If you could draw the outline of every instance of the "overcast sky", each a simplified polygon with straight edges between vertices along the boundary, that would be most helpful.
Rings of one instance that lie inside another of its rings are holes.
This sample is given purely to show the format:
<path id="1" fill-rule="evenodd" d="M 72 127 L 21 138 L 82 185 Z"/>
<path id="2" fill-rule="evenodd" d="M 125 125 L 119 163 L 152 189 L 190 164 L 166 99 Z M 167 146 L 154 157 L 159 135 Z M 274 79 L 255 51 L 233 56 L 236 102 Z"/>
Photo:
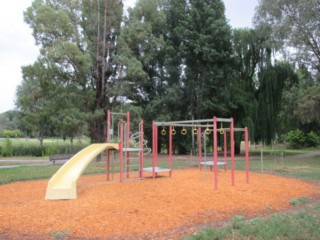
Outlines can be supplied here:
<path id="1" fill-rule="evenodd" d="M 31 30 L 27 24 L 23 20 L 23 11 L 31 5 L 32 0 L 9 0 L 1 2 L 0 15 L 0 97 L 0 113 L 13 109 L 14 109 L 16 87 L 21 83 L 21 66 L 33 64 L 38 55 L 38 49 L 35 45 Z M 225 2 L 227 19 L 233 28 L 248 27 L 252 27 L 252 18 L 254 14 L 254 10 L 258 3 L 258 0 L 222 0 Z M 135 2 L 135 0 L 124 0 L 125 4 L 132 6 Z"/>

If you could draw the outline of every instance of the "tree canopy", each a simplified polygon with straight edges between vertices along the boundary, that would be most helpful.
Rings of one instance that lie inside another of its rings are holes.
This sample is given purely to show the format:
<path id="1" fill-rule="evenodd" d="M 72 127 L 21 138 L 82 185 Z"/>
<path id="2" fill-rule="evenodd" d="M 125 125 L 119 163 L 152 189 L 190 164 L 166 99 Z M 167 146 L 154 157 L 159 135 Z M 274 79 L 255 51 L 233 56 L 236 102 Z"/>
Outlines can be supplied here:
<path id="1" fill-rule="evenodd" d="M 78 134 L 88 134 L 94 142 L 104 142 L 106 109 L 131 109 L 146 121 L 146 138 L 151 137 L 150 122 L 155 119 L 164 121 L 175 120 L 210 118 L 215 115 L 221 117 L 233 117 L 237 127 L 249 126 L 251 139 L 269 144 L 281 134 L 293 127 L 297 119 L 301 126 L 319 121 L 319 101 L 317 93 L 317 76 L 319 69 L 319 18 L 316 12 L 320 2 L 312 0 L 306 2 L 281 0 L 261 1 L 257 9 L 254 29 L 232 29 L 225 16 L 225 7 L 222 0 L 138 0 L 135 6 L 124 13 L 122 0 L 34 0 L 32 4 L 24 13 L 25 21 L 32 28 L 34 37 L 40 48 L 40 55 L 34 64 L 22 67 L 23 81 L 17 90 L 17 106 L 21 114 L 21 122 L 25 130 L 36 134 L 40 140 L 46 135 L 58 135 L 71 140 Z M 181 142 L 180 150 L 185 151 L 185 145 Z M 238 145 L 242 136 L 237 136 Z M 281 59 L 276 58 L 282 52 Z M 288 47 L 294 50 L 288 52 Z"/>

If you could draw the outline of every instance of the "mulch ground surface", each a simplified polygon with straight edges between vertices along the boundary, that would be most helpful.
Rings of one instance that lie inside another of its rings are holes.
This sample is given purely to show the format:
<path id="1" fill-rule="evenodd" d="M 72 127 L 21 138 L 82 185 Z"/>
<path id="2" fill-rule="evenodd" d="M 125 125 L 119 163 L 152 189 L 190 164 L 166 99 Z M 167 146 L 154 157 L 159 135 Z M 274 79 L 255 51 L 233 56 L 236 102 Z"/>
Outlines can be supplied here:
<path id="1" fill-rule="evenodd" d="M 235 186 L 231 187 L 231 177 L 230 172 L 220 171 L 218 177 L 218 190 L 214 190 L 213 173 L 208 171 L 190 170 L 176 170 L 170 178 L 166 173 L 155 179 L 148 177 L 142 180 L 123 182 L 107 182 L 104 175 L 82 176 L 78 182 L 78 198 L 74 200 L 45 201 L 44 198 L 48 180 L 20 182 L 0 186 L 0 239 L 53 239 L 65 237 L 67 239 L 175 239 L 182 235 L 199 231 L 199 226 L 221 221 L 226 221 L 236 215 L 241 215 L 247 218 L 261 215 L 276 211 L 292 208 L 289 202 L 292 198 L 297 198 L 302 196 L 313 198 L 319 191 L 319 187 L 302 181 L 269 175 L 250 174 L 250 184 L 246 184 L 245 172 L 235 172 Z"/>

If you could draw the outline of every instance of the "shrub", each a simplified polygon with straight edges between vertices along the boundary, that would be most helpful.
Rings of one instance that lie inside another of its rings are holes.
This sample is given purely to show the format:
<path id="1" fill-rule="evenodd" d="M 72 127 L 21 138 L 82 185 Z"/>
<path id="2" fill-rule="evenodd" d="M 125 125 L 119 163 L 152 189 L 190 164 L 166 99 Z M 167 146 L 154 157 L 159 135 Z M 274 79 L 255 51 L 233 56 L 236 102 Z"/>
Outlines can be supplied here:
<path id="1" fill-rule="evenodd" d="M 293 131 L 289 131 L 286 136 L 286 140 L 289 148 L 300 148 L 304 146 L 305 142 L 305 137 L 302 131 L 298 129 L 297 129 Z"/>
<path id="2" fill-rule="evenodd" d="M 12 156 L 35 156 L 33 157 L 49 156 L 55 154 L 74 154 L 76 153 L 85 147 L 87 146 L 83 144 L 71 145 L 65 145 L 47 144 L 43 146 L 37 145 L 24 144 L 20 144 L 18 145 L 13 145 L 12 148 Z"/>
<path id="3" fill-rule="evenodd" d="M 6 138 L 13 138 L 21 136 L 23 134 L 22 131 L 18 130 L 19 129 L 13 130 L 4 129 L 3 131 L 2 129 L 1 135 Z"/>
<path id="4" fill-rule="evenodd" d="M 288 132 L 286 136 L 286 140 L 289 148 L 295 148 L 310 147 L 314 147 L 319 145 L 320 143 L 320 138 L 316 133 L 312 131 L 307 134 L 304 134 L 301 130 L 297 129 L 296 130 Z"/>
<path id="5" fill-rule="evenodd" d="M 306 145 L 309 147 L 314 147 L 320 144 L 320 137 L 314 132 L 313 131 L 309 132 L 306 136 Z"/>
<path id="6" fill-rule="evenodd" d="M 43 146 L 37 145 L 31 145 L 25 144 L 27 145 L 14 145 L 12 151 L 12 155 L 15 156 L 32 156 L 39 157 L 44 155 L 45 149 Z"/>
<path id="7" fill-rule="evenodd" d="M 6 138 L 3 146 L 1 150 L 1 155 L 4 157 L 8 157 L 12 156 L 12 143 L 10 139 L 8 138 Z"/>

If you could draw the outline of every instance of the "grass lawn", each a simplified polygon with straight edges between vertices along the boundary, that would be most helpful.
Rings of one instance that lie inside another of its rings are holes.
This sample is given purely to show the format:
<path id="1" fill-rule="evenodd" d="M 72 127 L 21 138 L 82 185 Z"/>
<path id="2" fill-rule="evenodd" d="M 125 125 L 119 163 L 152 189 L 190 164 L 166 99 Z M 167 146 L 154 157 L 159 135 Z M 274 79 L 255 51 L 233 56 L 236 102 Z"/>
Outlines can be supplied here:
<path id="1" fill-rule="evenodd" d="M 191 240 L 234 239 L 240 240 L 241 239 L 257 239 L 261 240 L 280 239 L 319 239 L 320 233 L 320 203 L 315 203 L 305 207 L 299 211 L 292 213 L 274 214 L 265 218 L 260 217 L 248 220 L 241 216 L 235 216 L 230 220 L 230 224 L 226 227 L 205 229 L 200 233 L 189 237 L 184 238 L 184 240 Z"/>
<path id="2" fill-rule="evenodd" d="M 283 159 L 280 157 L 274 159 L 272 158 L 267 159 L 262 162 L 261 159 L 255 158 L 250 159 L 250 171 L 259 173 L 264 174 L 272 174 L 281 176 L 290 177 L 306 180 L 320 180 L 320 156 L 314 157 L 298 159 L 290 159 L 290 157 Z M 236 161 L 236 170 L 245 170 L 244 160 L 239 160 L 241 161 Z"/>
<path id="3" fill-rule="evenodd" d="M 243 216 L 234 216 L 226 227 L 208 228 L 195 235 L 183 238 L 185 240 L 238 239 L 257 239 L 261 240 L 278 239 L 319 239 L 320 233 L 320 203 L 319 199 L 312 203 L 310 199 L 305 200 L 302 196 L 301 199 L 293 199 L 289 202 L 293 205 L 303 205 L 300 210 L 293 212 L 275 214 L 265 217 L 260 217 L 253 219 L 246 220 Z M 311 150 L 285 150 L 286 157 L 278 153 L 282 151 L 264 151 L 264 162 L 259 158 L 259 154 L 254 154 L 250 160 L 250 171 L 265 174 L 271 174 L 288 177 L 296 178 L 304 180 L 311 180 L 320 181 L 320 156 L 312 157 L 291 158 L 289 157 L 309 152 Z M 236 161 L 236 169 L 241 170 L 245 170 L 244 159 Z"/>

